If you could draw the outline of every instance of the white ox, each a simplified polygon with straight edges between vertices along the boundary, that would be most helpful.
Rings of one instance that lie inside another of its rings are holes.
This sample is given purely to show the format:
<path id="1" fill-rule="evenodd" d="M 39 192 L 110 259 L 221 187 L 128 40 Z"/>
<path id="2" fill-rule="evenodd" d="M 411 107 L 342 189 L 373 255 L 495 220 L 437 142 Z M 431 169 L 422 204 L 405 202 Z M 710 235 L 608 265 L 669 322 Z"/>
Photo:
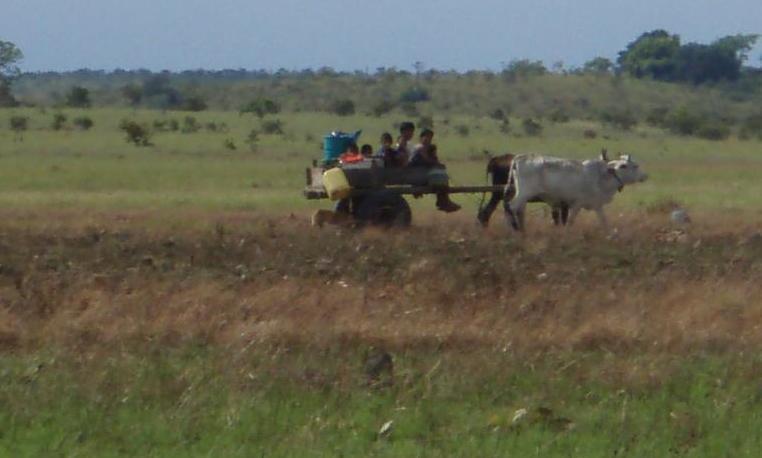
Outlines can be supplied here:
<path id="1" fill-rule="evenodd" d="M 605 230 L 608 226 L 603 207 L 612 201 L 614 196 L 627 185 L 645 181 L 648 177 L 628 155 L 621 155 L 618 160 L 608 161 L 604 151 L 600 159 L 580 161 L 537 155 L 521 155 L 514 158 L 511 168 L 509 183 L 515 187 L 515 196 L 505 205 L 507 221 L 517 230 L 524 230 L 524 212 L 527 202 L 534 200 L 546 202 L 552 206 L 566 204 L 570 207 L 569 226 L 573 223 L 580 209 L 594 210 Z"/>

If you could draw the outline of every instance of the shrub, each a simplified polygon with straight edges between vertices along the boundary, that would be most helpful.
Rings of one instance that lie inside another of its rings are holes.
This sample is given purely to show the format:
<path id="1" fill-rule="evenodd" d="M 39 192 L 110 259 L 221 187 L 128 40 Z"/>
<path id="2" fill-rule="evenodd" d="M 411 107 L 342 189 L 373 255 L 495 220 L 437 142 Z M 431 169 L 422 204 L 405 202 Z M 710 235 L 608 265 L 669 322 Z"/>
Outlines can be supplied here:
<path id="1" fill-rule="evenodd" d="M 549 120 L 554 123 L 565 123 L 570 120 L 570 116 L 561 108 L 556 108 L 551 112 L 549 116 Z"/>
<path id="2" fill-rule="evenodd" d="M 126 135 L 126 141 L 133 144 L 138 147 L 143 147 L 151 145 L 150 141 L 151 133 L 147 126 L 130 120 L 122 120 L 119 126 L 120 130 L 124 131 Z"/>
<path id="3" fill-rule="evenodd" d="M 427 90 L 419 86 L 414 86 L 402 92 L 400 96 L 400 103 L 410 103 L 415 104 L 415 103 L 428 101 L 431 99 L 429 94 Z"/>
<path id="4" fill-rule="evenodd" d="M 434 128 L 434 124 L 433 117 L 428 115 L 425 115 L 420 117 L 417 123 L 419 129 L 432 129 Z"/>
<path id="5" fill-rule="evenodd" d="M 653 126 L 658 127 L 666 127 L 669 114 L 669 109 L 666 107 L 655 107 L 648 112 L 645 118 L 646 123 Z"/>
<path id="6" fill-rule="evenodd" d="M 51 129 L 55 131 L 58 131 L 64 128 L 67 120 L 67 116 L 62 113 L 56 113 L 53 117 L 53 121 L 51 125 Z"/>
<path id="7" fill-rule="evenodd" d="M 283 122 L 279 119 L 275 119 L 273 120 L 263 120 L 261 123 L 261 128 L 263 133 L 269 135 L 283 135 L 284 133 L 283 126 Z"/>
<path id="8" fill-rule="evenodd" d="M 256 129 L 252 129 L 247 136 L 245 143 L 248 144 L 251 151 L 254 152 L 257 150 L 259 138 L 259 133 Z"/>
<path id="9" fill-rule="evenodd" d="M 197 132 L 201 129 L 201 125 L 200 125 L 195 117 L 191 116 L 186 116 L 183 121 L 183 125 L 181 131 L 184 133 L 193 133 Z"/>
<path id="10" fill-rule="evenodd" d="M 762 140 L 762 112 L 751 115 L 743 121 L 740 132 L 742 137 L 747 138 L 754 136 Z"/>
<path id="11" fill-rule="evenodd" d="M 234 151 L 237 149 L 236 145 L 233 139 L 229 138 L 228 138 L 224 140 L 223 145 L 226 149 Z"/>
<path id="12" fill-rule="evenodd" d="M 583 133 L 583 137 L 589 139 L 594 139 L 597 137 L 597 133 L 595 130 L 591 129 L 585 129 Z"/>
<path id="13" fill-rule="evenodd" d="M 272 100 L 264 98 L 259 98 L 252 101 L 241 107 L 240 114 L 251 113 L 261 118 L 268 114 L 276 114 L 280 112 L 280 106 Z"/>
<path id="14" fill-rule="evenodd" d="M 14 133 L 14 140 L 19 140 L 23 141 L 23 132 L 27 130 L 28 126 L 28 117 L 15 115 L 9 119 L 9 124 L 10 128 Z"/>
<path id="15" fill-rule="evenodd" d="M 88 130 L 93 127 L 94 123 L 92 119 L 91 118 L 86 116 L 82 116 L 74 119 L 73 122 L 74 125 L 81 130 L 85 131 Z"/>
<path id="16" fill-rule="evenodd" d="M 503 109 L 498 108 L 493 111 L 489 114 L 490 118 L 500 121 L 504 121 L 506 118 L 506 114 Z"/>
<path id="17" fill-rule="evenodd" d="M 79 108 L 89 108 L 91 105 L 89 90 L 83 87 L 79 86 L 74 86 L 69 91 L 66 96 L 66 105 L 70 107 Z"/>
<path id="18" fill-rule="evenodd" d="M 372 110 L 372 114 L 377 117 L 379 117 L 390 112 L 394 109 L 395 105 L 390 101 L 386 100 L 382 100 L 373 105 Z"/>
<path id="19" fill-rule="evenodd" d="M 683 107 L 674 112 L 666 118 L 666 127 L 674 133 L 685 135 L 693 135 L 699 130 L 703 122 L 702 117 L 689 111 L 688 109 Z"/>
<path id="20" fill-rule="evenodd" d="M 696 133 L 696 136 L 709 140 L 713 140 L 717 141 L 727 139 L 730 135 L 730 128 L 725 124 L 719 121 L 707 122 L 700 127 Z"/>
<path id="21" fill-rule="evenodd" d="M 629 130 L 637 124 L 637 120 L 630 110 L 619 110 L 615 109 L 613 110 L 606 110 L 602 112 L 599 117 L 600 121 L 604 123 L 623 130 Z"/>
<path id="22" fill-rule="evenodd" d="M 349 116 L 355 114 L 355 105 L 353 101 L 349 99 L 341 99 L 333 102 L 331 106 L 330 111 L 339 116 Z"/>
<path id="23" fill-rule="evenodd" d="M 207 110 L 208 106 L 206 102 L 202 97 L 198 96 L 190 96 L 183 101 L 181 105 L 181 109 L 187 111 L 197 112 Z"/>
<path id="24" fill-rule="evenodd" d="M 420 114 L 417 107 L 414 103 L 411 103 L 407 102 L 409 103 L 404 103 L 400 105 L 401 110 L 406 116 L 411 117 L 417 116 Z"/>
<path id="25" fill-rule="evenodd" d="M 180 128 L 179 123 L 176 119 L 170 119 L 168 125 L 168 130 L 173 132 L 177 132 L 179 129 Z"/>
<path id="26" fill-rule="evenodd" d="M 531 118 L 524 118 L 522 122 L 522 126 L 524 133 L 528 136 L 540 136 L 543 130 L 543 126 L 537 121 Z"/>
<path id="27" fill-rule="evenodd" d="M 509 134 L 511 129 L 510 126 L 510 122 L 508 118 L 505 118 L 501 123 L 499 129 L 501 133 L 505 134 Z"/>
<path id="28" fill-rule="evenodd" d="M 468 136 L 470 133 L 470 129 L 467 125 L 461 124 L 459 125 L 454 126 L 454 129 L 457 135 L 464 137 Z"/>
<path id="29" fill-rule="evenodd" d="M 216 122 L 210 121 L 212 122 L 207 122 L 205 125 L 205 129 L 209 132 L 217 132 L 219 127 L 218 126 Z"/>

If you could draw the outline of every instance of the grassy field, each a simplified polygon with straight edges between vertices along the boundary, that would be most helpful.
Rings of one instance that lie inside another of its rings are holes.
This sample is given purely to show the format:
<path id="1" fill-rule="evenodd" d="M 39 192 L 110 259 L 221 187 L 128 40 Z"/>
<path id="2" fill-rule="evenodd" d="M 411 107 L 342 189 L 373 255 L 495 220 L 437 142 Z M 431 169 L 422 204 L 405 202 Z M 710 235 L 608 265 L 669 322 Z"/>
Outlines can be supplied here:
<path id="1" fill-rule="evenodd" d="M 602 147 L 632 154 L 652 176 L 649 182 L 624 191 L 609 210 L 616 237 L 602 235 L 590 215 L 569 231 L 551 229 L 541 207 L 533 210 L 528 236 L 511 236 L 498 217 L 487 232 L 474 227 L 476 196 L 458 198 L 467 208 L 457 215 L 436 214 L 430 198 L 415 202 L 414 228 L 401 233 L 310 228 L 306 216 L 329 203 L 302 199 L 303 168 L 319 155 L 320 136 L 329 130 L 363 128 L 370 144 L 401 117 L 335 117 L 312 113 L 281 114 L 285 135 L 262 135 L 254 152 L 243 141 L 260 120 L 220 111 L 192 114 L 201 122 L 227 123 L 229 132 L 156 133 L 149 148 L 128 146 L 117 126 L 124 117 L 146 122 L 191 114 L 120 110 L 65 111 L 70 119 L 85 114 L 96 122 L 92 131 L 50 130 L 54 110 L 0 111 L 0 456 L 706 456 L 757 456 L 762 448 L 762 386 L 760 380 L 762 337 L 762 239 L 759 234 L 762 159 L 759 141 L 707 141 L 678 137 L 645 127 L 625 132 L 582 121 L 546 125 L 541 137 L 527 137 L 513 118 L 511 134 L 500 133 L 498 121 L 469 117 L 434 119 L 438 145 L 458 185 L 484 181 L 483 152 L 541 152 L 573 157 L 593 157 Z M 685 205 L 694 220 L 690 226 L 672 227 L 668 215 L 671 201 Z M 15 141 L 7 120 L 15 114 L 31 118 L 23 141 Z M 373 370 L 374 356 L 389 354 L 394 369 Z M 457 135 L 456 125 L 469 126 L 469 136 Z M 226 138 L 238 145 L 234 152 L 222 146 Z M 586 129 L 597 131 L 597 139 L 582 138 Z"/>

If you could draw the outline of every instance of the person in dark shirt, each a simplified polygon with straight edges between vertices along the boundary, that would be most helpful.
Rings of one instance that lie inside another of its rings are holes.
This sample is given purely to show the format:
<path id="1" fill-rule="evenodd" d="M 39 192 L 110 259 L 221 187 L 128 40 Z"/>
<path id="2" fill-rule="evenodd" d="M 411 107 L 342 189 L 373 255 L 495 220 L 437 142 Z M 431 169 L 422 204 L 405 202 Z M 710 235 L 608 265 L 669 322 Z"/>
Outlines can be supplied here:
<path id="1" fill-rule="evenodd" d="M 417 145 L 409 162 L 409 167 L 439 168 L 443 169 L 446 167 L 438 159 L 436 144 L 432 144 L 434 133 L 431 129 L 424 129 L 420 135 L 421 144 Z M 445 191 L 439 191 L 437 195 L 436 205 L 439 210 L 446 212 L 453 212 L 458 211 L 461 207 L 450 199 L 449 194 Z"/>

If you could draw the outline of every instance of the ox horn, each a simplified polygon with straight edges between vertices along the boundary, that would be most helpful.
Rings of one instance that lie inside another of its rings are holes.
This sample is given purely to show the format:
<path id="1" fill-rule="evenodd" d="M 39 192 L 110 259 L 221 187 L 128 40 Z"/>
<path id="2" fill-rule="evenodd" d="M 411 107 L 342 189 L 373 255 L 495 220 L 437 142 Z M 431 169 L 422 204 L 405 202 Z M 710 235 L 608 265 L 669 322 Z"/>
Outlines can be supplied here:
<path id="1" fill-rule="evenodd" d="M 601 150 L 600 157 L 600 159 L 603 161 L 608 162 L 609 160 L 606 147 Z"/>

